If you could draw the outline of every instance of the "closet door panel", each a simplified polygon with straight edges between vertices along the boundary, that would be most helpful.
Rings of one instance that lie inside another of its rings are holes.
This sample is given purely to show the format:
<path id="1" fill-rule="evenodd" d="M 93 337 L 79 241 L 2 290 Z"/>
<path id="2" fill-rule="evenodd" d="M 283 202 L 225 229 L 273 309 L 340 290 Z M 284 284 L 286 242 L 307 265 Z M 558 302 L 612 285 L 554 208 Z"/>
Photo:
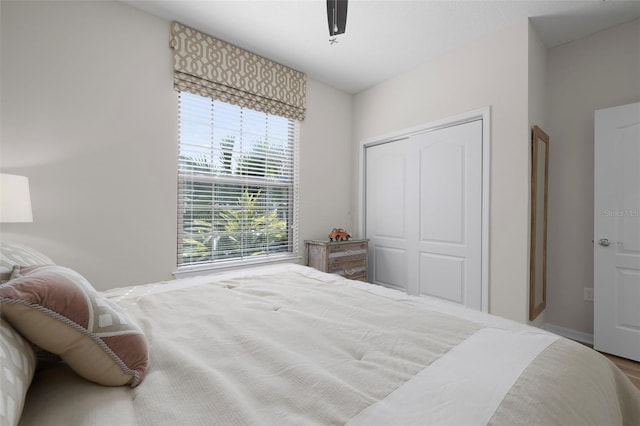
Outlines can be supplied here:
<path id="1" fill-rule="evenodd" d="M 464 236 L 464 203 L 465 199 L 464 195 L 465 147 L 454 143 L 431 143 L 426 142 L 426 146 L 420 150 L 420 242 L 440 242 L 456 244 L 462 244 Z"/>
<path id="2" fill-rule="evenodd" d="M 407 191 L 406 184 L 409 180 L 407 174 L 408 163 L 406 143 L 399 141 L 375 146 L 367 149 L 366 166 L 367 205 L 366 232 L 371 244 L 370 255 L 371 262 L 370 273 L 371 282 L 407 291 L 408 251 L 408 243 L 406 221 L 406 213 L 409 209 L 407 205 Z"/>
<path id="3" fill-rule="evenodd" d="M 482 121 L 475 121 L 417 135 L 411 138 L 419 163 L 419 187 L 417 196 L 420 200 L 417 216 L 419 231 L 416 247 L 420 259 L 419 274 L 419 294 L 435 296 L 481 310 L 481 299 L 482 243 L 481 239 L 482 211 Z"/>

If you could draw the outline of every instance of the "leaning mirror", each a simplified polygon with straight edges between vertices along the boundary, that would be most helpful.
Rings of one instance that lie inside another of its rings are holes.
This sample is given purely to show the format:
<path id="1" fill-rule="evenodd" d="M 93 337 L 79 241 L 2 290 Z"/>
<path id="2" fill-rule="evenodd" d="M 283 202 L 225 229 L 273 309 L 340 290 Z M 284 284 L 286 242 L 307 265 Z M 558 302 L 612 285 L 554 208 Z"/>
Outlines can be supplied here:
<path id="1" fill-rule="evenodd" d="M 546 256 L 547 234 L 547 204 L 548 180 L 549 136 L 537 126 L 533 126 L 532 135 L 532 169 L 531 192 L 531 234 L 530 267 L 530 291 L 529 320 L 533 321 L 546 307 Z"/>

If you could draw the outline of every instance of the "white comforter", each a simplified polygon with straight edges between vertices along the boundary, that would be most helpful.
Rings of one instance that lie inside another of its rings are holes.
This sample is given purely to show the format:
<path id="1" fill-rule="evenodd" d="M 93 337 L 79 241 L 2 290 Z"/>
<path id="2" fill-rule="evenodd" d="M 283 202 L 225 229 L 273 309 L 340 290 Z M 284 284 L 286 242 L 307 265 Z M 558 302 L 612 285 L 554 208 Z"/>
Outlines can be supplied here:
<path id="1" fill-rule="evenodd" d="M 640 424 L 640 394 L 610 362 L 592 350 L 543 331 L 432 299 L 410 297 L 395 291 L 330 275 L 297 265 L 282 265 L 109 291 L 105 294 L 117 301 L 141 325 L 151 345 L 150 369 L 143 383 L 135 388 L 106 388 L 85 381 L 64 367 L 39 372 L 31 386 L 21 424 L 170 425 L 309 425 L 342 424 L 357 425 L 390 424 L 497 425 L 534 424 L 583 425 Z"/>

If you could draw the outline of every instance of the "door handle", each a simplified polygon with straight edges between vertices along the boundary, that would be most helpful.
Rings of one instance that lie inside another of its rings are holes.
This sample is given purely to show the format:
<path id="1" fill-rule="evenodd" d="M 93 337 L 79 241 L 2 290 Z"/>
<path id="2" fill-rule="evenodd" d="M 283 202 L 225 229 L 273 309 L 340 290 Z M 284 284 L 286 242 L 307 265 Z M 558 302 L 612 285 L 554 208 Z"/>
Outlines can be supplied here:
<path id="1" fill-rule="evenodd" d="M 611 244 L 609 240 L 605 238 L 601 239 L 599 239 L 598 244 L 604 247 L 610 246 L 609 245 Z"/>

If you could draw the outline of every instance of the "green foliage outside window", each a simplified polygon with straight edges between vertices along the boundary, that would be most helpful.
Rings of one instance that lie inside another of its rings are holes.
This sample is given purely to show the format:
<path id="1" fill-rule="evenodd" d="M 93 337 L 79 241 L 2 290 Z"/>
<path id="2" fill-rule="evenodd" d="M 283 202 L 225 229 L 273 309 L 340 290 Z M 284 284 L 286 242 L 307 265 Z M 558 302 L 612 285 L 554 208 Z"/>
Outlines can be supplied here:
<path id="1" fill-rule="evenodd" d="M 182 223 L 182 264 L 188 264 L 260 255 L 288 250 L 289 234 L 288 226 L 289 212 L 288 197 L 290 189 L 287 185 L 270 184 L 270 180 L 281 182 L 283 177 L 282 149 L 270 146 L 267 141 L 257 141 L 249 154 L 242 155 L 234 151 L 234 140 L 230 137 L 222 140 L 218 166 L 205 156 L 195 158 L 181 156 L 182 168 L 193 171 L 193 177 L 183 182 L 183 202 L 185 206 Z M 231 181 L 197 178 L 199 173 L 208 176 L 230 176 Z M 245 179 L 243 183 L 233 181 Z"/>

